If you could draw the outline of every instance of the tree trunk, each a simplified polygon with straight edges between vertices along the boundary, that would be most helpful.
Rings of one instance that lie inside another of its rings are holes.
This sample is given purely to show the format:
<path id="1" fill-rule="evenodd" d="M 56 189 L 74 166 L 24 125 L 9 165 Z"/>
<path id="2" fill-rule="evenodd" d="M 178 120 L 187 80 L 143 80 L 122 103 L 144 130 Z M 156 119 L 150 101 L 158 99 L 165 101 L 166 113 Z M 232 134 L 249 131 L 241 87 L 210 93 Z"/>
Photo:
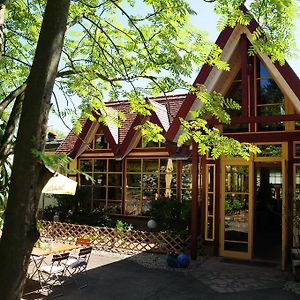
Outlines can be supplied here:
<path id="1" fill-rule="evenodd" d="M 32 149 L 42 151 L 43 149 L 52 92 L 62 49 L 68 14 L 69 10 L 70 0 L 49 0 L 46 7 L 42 26 L 34 60 L 29 77 L 22 110 L 16 144 L 14 161 L 7 208 L 5 214 L 5 220 L 0 247 L 1 266 L 0 271 L 0 300 L 13 300 L 21 298 L 26 276 L 29 259 L 32 248 L 39 235 L 36 226 L 36 214 L 42 188 L 51 177 L 50 173 L 39 159 L 33 154 Z"/>

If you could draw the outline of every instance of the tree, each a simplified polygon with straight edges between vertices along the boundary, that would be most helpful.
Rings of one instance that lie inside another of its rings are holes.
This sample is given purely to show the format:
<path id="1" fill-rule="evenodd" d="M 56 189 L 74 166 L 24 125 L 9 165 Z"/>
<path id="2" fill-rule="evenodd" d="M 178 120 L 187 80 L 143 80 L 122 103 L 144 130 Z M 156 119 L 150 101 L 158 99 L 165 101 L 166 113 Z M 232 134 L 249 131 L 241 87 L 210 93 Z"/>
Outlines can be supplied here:
<path id="1" fill-rule="evenodd" d="M 0 248 L 0 252 L 3 262 L 0 278 L 1 282 L 0 299 L 20 299 L 26 277 L 28 263 L 33 245 L 39 236 L 36 226 L 36 211 L 42 188 L 52 175 L 31 150 L 35 149 L 41 151 L 46 131 L 47 118 L 49 111 L 52 91 L 63 44 L 70 1 L 66 0 L 50 0 L 46 7 L 39 40 L 31 70 L 28 78 L 27 85 L 18 132 L 14 154 L 14 161 L 8 200 Z"/>
<path id="2" fill-rule="evenodd" d="M 106 123 L 112 120 L 118 122 L 124 117 L 120 113 L 118 118 L 109 115 L 103 101 L 108 98 L 113 100 L 125 97 L 131 100 L 131 110 L 144 115 L 149 115 L 151 108 L 144 97 L 173 91 L 177 88 L 191 89 L 186 79 L 193 69 L 205 63 L 228 70 L 228 65 L 219 58 L 221 51 L 217 46 L 205 39 L 205 34 L 189 25 L 189 15 L 194 13 L 184 0 L 170 0 L 166 1 L 146 0 L 142 2 L 114 0 L 103 1 L 95 0 L 78 0 L 71 3 L 69 9 L 69 0 L 50 0 L 45 7 L 45 1 L 38 0 L 26 1 L 5 1 L 7 11 L 4 32 L 0 20 L 0 31 L 5 33 L 5 43 L 1 34 L 0 41 L 4 46 L 2 58 L 0 62 L 0 76 L 4 83 L 0 87 L 0 116 L 8 115 L 0 147 L 0 160 L 3 164 L 11 150 L 15 127 L 19 125 L 14 152 L 15 156 L 2 238 L 0 244 L 0 253 L 2 260 L 0 272 L 0 299 L 19 299 L 21 294 L 31 249 L 38 236 L 35 224 L 38 199 L 43 186 L 50 176 L 36 152 L 42 151 L 50 103 L 50 98 L 54 81 L 68 99 L 75 94 L 82 99 L 83 116 Z M 216 10 L 224 15 L 220 26 L 233 25 L 237 22 L 248 24 L 253 14 L 263 16 L 270 15 L 274 18 L 262 18 L 260 31 L 255 33 L 258 47 L 263 47 L 266 54 L 272 54 L 272 58 L 282 62 L 282 56 L 290 51 L 293 39 L 290 33 L 292 19 L 286 18 L 295 16 L 290 9 L 295 7 L 295 1 L 265 0 L 263 9 L 258 6 L 261 1 L 254 1 L 250 14 L 239 9 L 242 0 L 215 0 Z M 197 111 L 198 118 L 193 125 L 195 135 L 188 137 L 198 141 L 201 152 L 202 142 L 197 134 L 199 123 L 206 130 L 202 121 L 202 111 Z M 231 141 L 235 146 L 240 147 L 241 154 L 246 154 L 252 147 Z M 144 131 L 160 131 L 152 124 L 146 123 L 148 127 Z M 220 118 L 227 120 L 229 116 L 220 111 Z M 200 90 L 201 94 L 209 98 L 217 95 L 208 95 L 204 90 Z M 101 115 L 95 116 L 94 111 L 101 110 Z M 225 100 L 225 105 L 235 105 Z M 65 39 L 63 35 L 66 27 L 67 33 Z M 39 36 L 42 20 L 43 25 Z"/>

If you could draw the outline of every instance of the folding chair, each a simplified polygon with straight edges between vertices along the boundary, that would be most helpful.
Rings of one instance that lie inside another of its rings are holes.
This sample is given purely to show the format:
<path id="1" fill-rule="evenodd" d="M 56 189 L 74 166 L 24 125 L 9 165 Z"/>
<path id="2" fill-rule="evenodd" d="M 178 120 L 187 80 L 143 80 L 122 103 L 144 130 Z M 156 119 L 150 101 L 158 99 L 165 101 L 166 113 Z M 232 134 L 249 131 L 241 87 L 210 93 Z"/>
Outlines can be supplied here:
<path id="1" fill-rule="evenodd" d="M 63 295 L 64 290 L 63 286 L 64 280 L 64 276 L 66 269 L 66 263 L 63 263 L 68 260 L 69 256 L 69 252 L 65 252 L 67 253 L 58 254 L 54 254 L 51 261 L 51 264 L 48 265 L 44 265 L 39 268 L 38 272 L 40 284 L 42 290 L 46 290 L 50 293 L 53 289 L 54 285 L 58 284 L 61 287 L 62 293 L 58 295 Z"/>
<path id="2" fill-rule="evenodd" d="M 89 247 L 91 244 L 91 240 L 87 238 L 77 238 L 75 244 L 79 246 L 85 247 Z M 80 249 L 76 249 L 70 252 L 70 258 L 74 258 L 78 259 L 78 257 Z"/>
<path id="3" fill-rule="evenodd" d="M 66 263 L 67 268 L 67 272 L 72 278 L 80 289 L 85 287 L 88 285 L 87 278 L 86 270 L 90 256 L 92 249 L 92 247 L 88 247 L 80 249 L 78 256 L 78 258 L 70 258 Z M 79 281 L 81 277 L 83 282 L 81 285 Z"/>
<path id="4" fill-rule="evenodd" d="M 45 257 L 41 256 L 39 256 L 31 255 L 29 260 L 28 275 L 27 275 L 29 279 L 31 279 L 36 275 L 34 274 L 38 274 L 39 269 Z M 31 266 L 31 273 L 29 270 Z"/>

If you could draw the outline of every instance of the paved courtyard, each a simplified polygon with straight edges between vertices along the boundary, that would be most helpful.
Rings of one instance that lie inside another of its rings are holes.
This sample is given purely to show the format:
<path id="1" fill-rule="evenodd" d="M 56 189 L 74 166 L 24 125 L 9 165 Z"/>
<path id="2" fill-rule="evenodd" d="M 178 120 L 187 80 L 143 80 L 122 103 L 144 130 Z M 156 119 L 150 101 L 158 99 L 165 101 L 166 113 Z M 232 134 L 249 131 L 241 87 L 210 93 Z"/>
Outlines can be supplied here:
<path id="1" fill-rule="evenodd" d="M 216 257 L 211 257 L 191 262 L 190 266 L 186 269 L 173 269 L 166 266 L 164 255 L 146 253 L 138 254 L 124 254 L 98 251 L 94 251 L 91 257 L 87 274 L 89 284 L 86 288 L 78 289 L 74 281 L 65 286 L 64 295 L 58 298 L 62 300 L 114 300 L 168 299 L 176 300 L 183 299 L 215 300 L 219 299 L 268 300 L 279 300 L 300 299 L 300 284 L 292 281 L 290 274 L 282 272 L 277 267 L 263 266 L 253 266 Z M 46 296 L 36 290 L 39 284 L 35 281 L 30 281 L 27 286 L 23 299 L 51 299 L 55 294 Z"/>

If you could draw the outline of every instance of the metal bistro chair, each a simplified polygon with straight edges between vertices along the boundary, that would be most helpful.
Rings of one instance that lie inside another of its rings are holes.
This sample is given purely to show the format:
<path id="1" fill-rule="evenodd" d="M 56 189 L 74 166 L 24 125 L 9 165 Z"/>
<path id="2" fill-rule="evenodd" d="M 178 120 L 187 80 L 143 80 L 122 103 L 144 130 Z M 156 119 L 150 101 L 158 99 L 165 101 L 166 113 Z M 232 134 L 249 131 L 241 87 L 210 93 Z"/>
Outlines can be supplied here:
<path id="1" fill-rule="evenodd" d="M 77 238 L 75 244 L 75 245 L 83 247 L 90 247 L 91 245 L 91 240 L 87 238 Z M 76 258 L 77 260 L 79 253 L 79 252 L 81 248 L 79 249 L 75 249 L 70 252 L 70 258 Z"/>
<path id="2" fill-rule="evenodd" d="M 86 271 L 89 259 L 91 254 L 92 248 L 93 247 L 88 247 L 84 248 L 80 248 L 78 256 L 77 258 L 70 258 L 66 263 L 67 268 L 67 272 L 72 278 L 80 289 L 86 287 L 88 284 Z M 82 280 L 82 284 L 80 284 L 80 279 Z"/>
<path id="3" fill-rule="evenodd" d="M 53 289 L 54 285 L 57 284 L 61 287 L 61 291 L 63 291 L 58 295 L 63 295 L 64 291 L 63 282 L 64 284 L 64 277 L 66 270 L 66 265 L 65 261 L 67 261 L 69 257 L 69 252 L 64 252 L 66 253 L 58 254 L 54 254 L 51 261 L 51 264 L 41 266 L 38 271 L 39 279 L 42 290 L 47 290 L 49 294 Z"/>

